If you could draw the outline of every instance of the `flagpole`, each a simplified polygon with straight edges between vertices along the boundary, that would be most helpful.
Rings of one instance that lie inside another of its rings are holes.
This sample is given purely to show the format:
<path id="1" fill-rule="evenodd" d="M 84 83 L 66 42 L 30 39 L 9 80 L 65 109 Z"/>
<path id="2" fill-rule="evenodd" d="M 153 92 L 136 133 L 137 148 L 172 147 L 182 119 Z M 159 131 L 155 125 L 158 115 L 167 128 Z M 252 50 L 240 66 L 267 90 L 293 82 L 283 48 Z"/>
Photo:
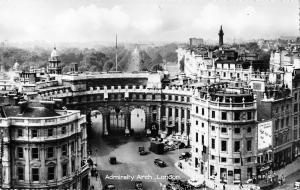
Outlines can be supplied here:
<path id="1" fill-rule="evenodd" d="M 116 40 L 115 51 L 116 49 L 115 56 L 116 70 L 116 72 L 118 67 L 118 63 L 117 56 L 118 58 L 117 47 L 117 33 L 116 36 Z"/>

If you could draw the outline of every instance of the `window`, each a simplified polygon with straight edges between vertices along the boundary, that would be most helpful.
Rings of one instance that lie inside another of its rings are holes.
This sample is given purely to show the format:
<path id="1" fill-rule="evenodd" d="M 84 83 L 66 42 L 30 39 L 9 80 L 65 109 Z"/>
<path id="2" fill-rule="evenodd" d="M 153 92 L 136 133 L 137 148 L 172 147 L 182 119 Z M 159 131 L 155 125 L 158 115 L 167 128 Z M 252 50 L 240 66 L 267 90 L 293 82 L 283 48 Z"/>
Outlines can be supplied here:
<path id="1" fill-rule="evenodd" d="M 65 144 L 66 145 L 62 145 L 62 155 L 65 156 L 67 155 L 67 145 Z"/>
<path id="2" fill-rule="evenodd" d="M 190 102 L 190 97 L 187 97 L 187 102 Z"/>
<path id="3" fill-rule="evenodd" d="M 196 142 L 198 142 L 198 133 L 196 131 Z"/>
<path id="4" fill-rule="evenodd" d="M 222 112 L 222 120 L 227 120 L 227 113 L 226 112 Z"/>
<path id="5" fill-rule="evenodd" d="M 295 126 L 298 125 L 298 117 L 296 117 L 298 116 L 294 117 L 294 124 Z"/>
<path id="6" fill-rule="evenodd" d="M 196 106 L 196 113 L 198 113 L 198 106 Z"/>
<path id="7" fill-rule="evenodd" d="M 202 108 L 202 115 L 204 115 L 205 111 L 204 112 L 204 108 Z"/>
<path id="8" fill-rule="evenodd" d="M 298 103 L 295 103 L 294 106 L 294 112 L 298 112 Z"/>
<path id="9" fill-rule="evenodd" d="M 215 118 L 215 111 L 212 111 L 212 118 Z"/>
<path id="10" fill-rule="evenodd" d="M 247 157 L 247 162 L 251 162 L 251 157 Z"/>
<path id="11" fill-rule="evenodd" d="M 204 145 L 204 135 L 203 134 L 201 139 L 202 141 L 202 145 Z"/>
<path id="12" fill-rule="evenodd" d="M 240 158 L 234 158 L 234 163 L 240 163 Z"/>
<path id="13" fill-rule="evenodd" d="M 221 129 L 221 133 L 227 133 L 227 128 L 226 127 L 222 127 Z"/>
<path id="14" fill-rule="evenodd" d="M 252 112 L 247 112 L 247 120 L 251 120 L 252 118 Z"/>
<path id="15" fill-rule="evenodd" d="M 75 172 L 75 160 L 72 160 L 71 163 L 72 168 L 71 169 L 72 172 Z"/>
<path id="16" fill-rule="evenodd" d="M 32 138 L 39 136 L 38 135 L 38 131 L 36 129 L 32 129 L 31 132 Z"/>
<path id="17" fill-rule="evenodd" d="M 204 128 L 204 123 L 202 123 L 202 128 Z"/>
<path id="18" fill-rule="evenodd" d="M 39 181 L 39 168 L 32 168 L 32 181 Z"/>
<path id="19" fill-rule="evenodd" d="M 234 120 L 240 120 L 240 112 L 234 112 Z"/>
<path id="20" fill-rule="evenodd" d="M 24 157 L 23 152 L 23 148 L 21 147 L 17 147 L 17 154 L 18 158 L 23 158 Z"/>
<path id="21" fill-rule="evenodd" d="M 198 120 L 196 120 L 196 125 L 198 125 Z"/>
<path id="22" fill-rule="evenodd" d="M 215 149 L 215 139 L 213 137 L 211 140 L 211 145 L 212 149 Z"/>
<path id="23" fill-rule="evenodd" d="M 252 143 L 252 141 L 251 140 L 247 140 L 247 151 L 251 151 Z"/>
<path id="24" fill-rule="evenodd" d="M 75 142 L 74 140 L 71 144 L 71 152 L 75 152 Z"/>
<path id="25" fill-rule="evenodd" d="M 195 152 L 198 153 L 198 148 L 197 149 L 196 147 Z"/>
<path id="26" fill-rule="evenodd" d="M 48 129 L 48 137 L 53 136 L 53 129 Z"/>
<path id="27" fill-rule="evenodd" d="M 71 132 L 73 132 L 74 128 L 74 124 L 71 124 Z"/>
<path id="28" fill-rule="evenodd" d="M 62 164 L 62 175 L 63 177 L 67 176 L 67 164 Z"/>
<path id="29" fill-rule="evenodd" d="M 53 166 L 49 167 L 48 168 L 48 180 L 54 180 L 55 176 L 55 167 Z"/>
<path id="30" fill-rule="evenodd" d="M 239 152 L 240 150 L 240 141 L 235 141 L 234 144 L 234 152 Z"/>
<path id="31" fill-rule="evenodd" d="M 212 131 L 215 131 L 215 126 L 210 126 L 212 127 Z"/>
<path id="32" fill-rule="evenodd" d="M 215 156 L 213 155 L 211 155 L 211 159 L 214 160 L 215 160 Z"/>
<path id="33" fill-rule="evenodd" d="M 64 134 L 66 133 L 66 127 L 62 127 L 61 129 L 61 133 Z"/>
<path id="34" fill-rule="evenodd" d="M 227 159 L 223 157 L 221 157 L 221 162 L 226 162 Z"/>
<path id="35" fill-rule="evenodd" d="M 23 130 L 22 129 L 18 129 L 18 137 L 22 137 L 23 135 Z"/>
<path id="36" fill-rule="evenodd" d="M 279 128 L 279 120 L 275 120 L 275 130 L 278 130 Z"/>
<path id="37" fill-rule="evenodd" d="M 298 95 L 296 92 L 294 95 L 294 100 L 297 101 Z"/>
<path id="38" fill-rule="evenodd" d="M 227 141 L 223 140 L 221 142 L 221 151 L 227 151 Z"/>
<path id="39" fill-rule="evenodd" d="M 240 128 L 234 128 L 234 133 L 239 134 L 240 132 Z"/>
<path id="40" fill-rule="evenodd" d="M 38 159 L 39 157 L 39 149 L 37 148 L 33 148 L 31 149 L 32 151 L 32 159 Z"/>
<path id="41" fill-rule="evenodd" d="M 47 150 L 47 158 L 53 158 L 54 156 L 54 147 L 48 147 Z"/>
<path id="42" fill-rule="evenodd" d="M 252 129 L 251 127 L 248 127 L 247 130 L 248 133 L 251 133 Z"/>
<path id="43" fill-rule="evenodd" d="M 287 117 L 286 120 L 286 126 L 290 125 L 289 124 L 289 117 Z"/>
<path id="44" fill-rule="evenodd" d="M 24 180 L 24 168 L 23 167 L 19 167 L 18 166 L 17 171 L 18 180 Z"/>

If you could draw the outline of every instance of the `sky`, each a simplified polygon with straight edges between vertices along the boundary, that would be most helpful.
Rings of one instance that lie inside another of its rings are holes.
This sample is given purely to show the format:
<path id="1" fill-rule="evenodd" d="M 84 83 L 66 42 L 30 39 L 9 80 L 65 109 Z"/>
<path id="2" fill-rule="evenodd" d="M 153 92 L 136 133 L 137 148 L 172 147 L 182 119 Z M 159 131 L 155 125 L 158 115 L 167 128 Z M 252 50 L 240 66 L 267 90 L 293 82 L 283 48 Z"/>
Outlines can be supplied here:
<path id="1" fill-rule="evenodd" d="M 119 41 L 136 43 L 147 42 L 157 42 L 188 41 L 188 37 L 196 37 L 213 40 L 217 40 L 218 36 L 218 31 L 221 25 L 223 26 L 225 42 L 237 39 L 249 40 L 263 38 L 277 38 L 281 36 L 295 36 L 299 34 L 299 9 L 298 0 L 0 0 L 0 41 L 20 42 L 41 41 L 57 43 L 62 42 L 99 42 L 104 41 L 109 42 L 114 40 L 117 33 Z"/>

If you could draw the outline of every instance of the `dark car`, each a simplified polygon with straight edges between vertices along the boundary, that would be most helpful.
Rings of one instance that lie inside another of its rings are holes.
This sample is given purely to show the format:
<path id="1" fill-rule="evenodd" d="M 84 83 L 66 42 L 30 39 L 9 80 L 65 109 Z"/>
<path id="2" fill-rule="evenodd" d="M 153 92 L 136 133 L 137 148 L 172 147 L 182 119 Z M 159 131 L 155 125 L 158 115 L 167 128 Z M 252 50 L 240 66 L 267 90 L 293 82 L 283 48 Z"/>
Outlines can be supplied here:
<path id="1" fill-rule="evenodd" d="M 110 157 L 109 160 L 110 164 L 115 165 L 113 164 L 117 164 L 117 162 L 116 157 Z"/>
<path id="2" fill-rule="evenodd" d="M 179 160 L 181 160 L 186 159 L 191 157 L 191 154 L 189 152 L 185 152 L 183 153 L 179 156 Z"/>
<path id="3" fill-rule="evenodd" d="M 160 167 L 166 167 L 166 163 L 160 159 L 155 159 L 154 162 L 154 164 Z"/>
<path id="4" fill-rule="evenodd" d="M 147 152 L 143 150 L 138 153 L 141 155 L 147 155 Z"/>
<path id="5" fill-rule="evenodd" d="M 135 184 L 135 190 L 143 190 L 143 185 L 142 181 L 136 181 Z"/>
<path id="6" fill-rule="evenodd" d="M 111 184 L 108 184 L 104 186 L 103 190 L 115 190 L 116 189 L 115 185 Z"/>

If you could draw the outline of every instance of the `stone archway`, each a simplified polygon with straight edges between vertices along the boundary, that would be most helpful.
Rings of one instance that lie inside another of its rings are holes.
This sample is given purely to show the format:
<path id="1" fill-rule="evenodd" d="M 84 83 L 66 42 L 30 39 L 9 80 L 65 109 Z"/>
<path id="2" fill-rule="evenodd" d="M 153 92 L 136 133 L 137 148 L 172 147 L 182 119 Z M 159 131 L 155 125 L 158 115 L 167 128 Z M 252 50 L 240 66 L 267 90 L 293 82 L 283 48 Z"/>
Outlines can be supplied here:
<path id="1" fill-rule="evenodd" d="M 130 126 L 132 130 L 136 133 L 143 133 L 145 132 L 146 124 L 146 114 L 144 110 L 140 108 L 135 108 L 131 110 L 130 115 Z"/>

